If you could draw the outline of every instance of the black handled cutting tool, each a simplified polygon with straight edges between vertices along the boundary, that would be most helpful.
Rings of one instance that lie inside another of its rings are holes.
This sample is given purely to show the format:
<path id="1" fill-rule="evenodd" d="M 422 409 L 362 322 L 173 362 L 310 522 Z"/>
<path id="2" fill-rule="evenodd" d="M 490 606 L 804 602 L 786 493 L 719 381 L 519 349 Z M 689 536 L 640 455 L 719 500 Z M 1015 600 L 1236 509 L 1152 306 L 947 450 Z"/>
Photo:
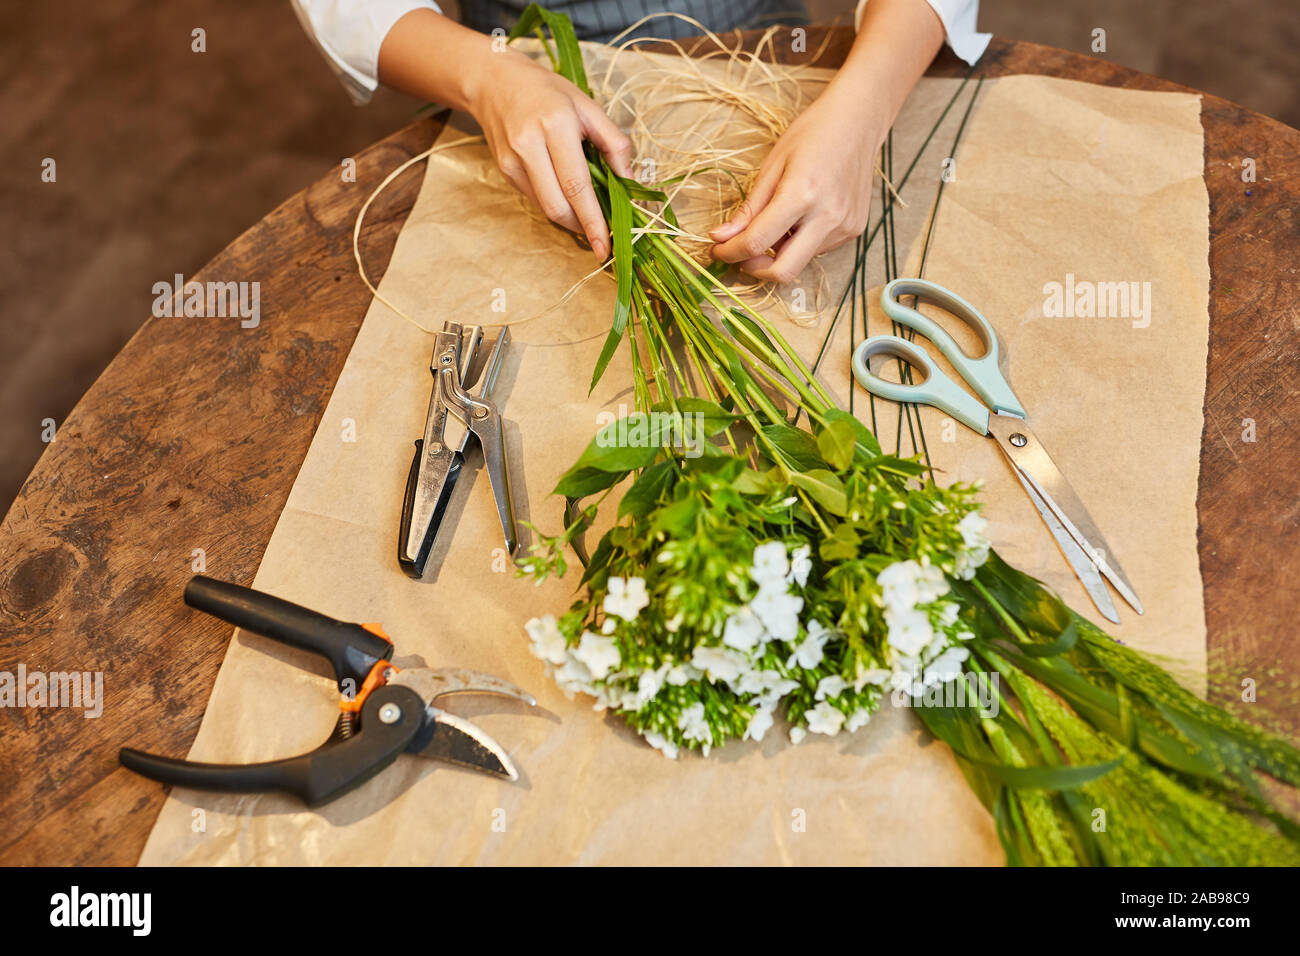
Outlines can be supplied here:
<path id="1" fill-rule="evenodd" d="M 470 435 L 475 437 L 480 445 L 509 554 L 514 557 L 518 543 L 500 413 L 489 397 L 510 335 L 507 327 L 500 327 L 498 337 L 486 342 L 483 327 L 447 321 L 437 335 L 430 367 L 434 380 L 423 438 L 415 441 L 415 452 L 407 480 L 398 543 L 398 563 L 409 576 L 422 578 L 454 486 L 461 470 Z"/>
<path id="2" fill-rule="evenodd" d="M 299 756 L 263 763 L 240 765 L 199 763 L 159 756 L 124 747 L 118 756 L 124 767 L 162 783 L 214 791 L 246 793 L 279 790 L 294 794 L 310 806 L 322 805 L 355 788 L 391 764 L 401 753 L 414 753 L 516 780 L 518 771 L 502 748 L 477 726 L 434 705 L 445 694 L 472 692 L 499 694 L 535 705 L 533 697 L 507 681 L 468 670 L 411 668 L 399 669 L 390 663 L 394 645 L 378 625 L 342 622 L 262 592 L 198 575 L 186 585 L 185 603 L 248 630 L 324 657 L 331 663 L 342 696 L 339 720 L 331 737 L 320 747 Z"/>

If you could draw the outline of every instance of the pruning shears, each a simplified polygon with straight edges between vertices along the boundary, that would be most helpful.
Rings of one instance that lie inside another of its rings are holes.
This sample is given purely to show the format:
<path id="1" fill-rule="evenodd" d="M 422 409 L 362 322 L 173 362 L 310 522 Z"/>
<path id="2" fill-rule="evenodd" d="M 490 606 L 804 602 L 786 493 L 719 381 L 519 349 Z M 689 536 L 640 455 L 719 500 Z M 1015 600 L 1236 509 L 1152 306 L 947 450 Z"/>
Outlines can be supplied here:
<path id="1" fill-rule="evenodd" d="M 495 338 L 486 339 L 483 327 L 448 321 L 436 335 L 430 369 L 434 380 L 423 435 L 417 442 L 406 485 L 398 539 L 398 564 L 410 577 L 422 578 L 462 466 L 471 435 L 481 448 L 508 553 L 513 557 L 519 548 L 501 415 L 490 397 L 509 337 L 509 327 L 501 327 Z"/>
<path id="2" fill-rule="evenodd" d="M 331 737 L 317 749 L 291 758 L 245 765 L 196 763 L 123 748 L 118 756 L 123 767 L 165 784 L 205 790 L 242 793 L 280 790 L 297 796 L 310 806 L 320 806 L 364 783 L 407 752 L 516 780 L 518 773 L 506 752 L 478 726 L 435 705 L 442 696 L 463 692 L 496 694 L 536 705 L 533 696 L 501 678 L 462 669 L 398 668 L 390 662 L 395 646 L 379 625 L 342 622 L 263 592 L 197 575 L 186 585 L 185 603 L 244 629 L 318 655 L 330 662 L 341 693 L 339 717 Z"/>

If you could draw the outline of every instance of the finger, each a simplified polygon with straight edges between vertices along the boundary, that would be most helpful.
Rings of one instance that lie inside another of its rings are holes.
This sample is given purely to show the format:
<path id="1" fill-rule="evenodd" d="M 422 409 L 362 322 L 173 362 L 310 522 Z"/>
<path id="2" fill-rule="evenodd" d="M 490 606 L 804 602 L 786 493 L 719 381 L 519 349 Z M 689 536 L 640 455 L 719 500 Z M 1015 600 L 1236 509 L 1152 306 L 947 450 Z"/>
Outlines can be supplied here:
<path id="1" fill-rule="evenodd" d="M 548 218 L 567 229 L 581 233 L 583 229 L 560 186 L 548 148 L 543 144 L 521 152 L 520 157 L 524 165 L 538 206 Z"/>
<path id="2" fill-rule="evenodd" d="M 574 214 L 596 257 L 603 261 L 609 254 L 610 245 L 608 227 L 593 188 L 579 130 L 576 125 L 570 129 L 557 131 L 548 136 L 547 146 L 560 191 Z"/>
<path id="3" fill-rule="evenodd" d="M 785 285 L 795 280 L 811 260 L 822 248 L 832 228 L 829 223 L 813 220 L 800 225 L 771 262 L 757 262 L 754 268 L 742 267 L 750 275 Z"/>
<path id="4" fill-rule="evenodd" d="M 535 205 L 539 205 L 536 195 L 528 178 L 527 172 L 522 160 L 513 152 L 504 153 L 497 158 L 498 166 L 503 175 L 515 188 Z"/>
<path id="5" fill-rule="evenodd" d="M 633 174 L 631 163 L 633 152 L 633 143 L 595 102 L 585 97 L 578 97 L 575 103 L 585 136 L 593 142 L 606 158 L 614 172 L 623 178 L 632 178 Z"/>
<path id="6" fill-rule="evenodd" d="M 768 253 L 777 242 L 800 221 L 807 209 L 807 202 L 802 198 L 797 198 L 793 190 L 780 188 L 772 199 L 739 234 L 726 241 L 714 246 L 712 252 L 715 258 L 730 262 L 738 262 Z"/>
<path id="7" fill-rule="evenodd" d="M 710 237 L 720 244 L 734 237 L 753 221 L 754 217 L 759 214 L 771 199 L 780 180 L 785 164 L 774 164 L 770 166 L 764 165 L 746 197 L 727 221 L 710 231 Z"/>

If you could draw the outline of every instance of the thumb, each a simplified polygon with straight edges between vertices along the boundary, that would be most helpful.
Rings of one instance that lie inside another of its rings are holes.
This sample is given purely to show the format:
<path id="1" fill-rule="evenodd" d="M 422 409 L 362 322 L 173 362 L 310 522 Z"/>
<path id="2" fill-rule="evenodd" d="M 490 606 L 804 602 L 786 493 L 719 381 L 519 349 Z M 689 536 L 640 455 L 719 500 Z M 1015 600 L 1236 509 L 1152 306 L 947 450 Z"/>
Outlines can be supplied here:
<path id="1" fill-rule="evenodd" d="M 739 205 L 728 220 L 711 230 L 708 235 L 717 243 L 725 242 L 742 232 L 767 205 L 775 191 L 775 187 L 780 177 L 780 169 L 775 167 L 767 167 L 760 170 L 748 196 Z"/>

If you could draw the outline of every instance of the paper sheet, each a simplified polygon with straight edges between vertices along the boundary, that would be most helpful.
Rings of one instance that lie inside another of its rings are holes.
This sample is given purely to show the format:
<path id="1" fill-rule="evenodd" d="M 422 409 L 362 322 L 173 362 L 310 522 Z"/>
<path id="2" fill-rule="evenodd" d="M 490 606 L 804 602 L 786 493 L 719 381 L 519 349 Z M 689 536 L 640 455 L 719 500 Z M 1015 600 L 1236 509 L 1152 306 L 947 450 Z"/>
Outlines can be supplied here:
<path id="1" fill-rule="evenodd" d="M 791 745 L 779 726 L 763 741 L 668 761 L 585 699 L 565 700 L 528 652 L 523 622 L 567 607 L 577 576 L 537 587 L 506 572 L 488 480 L 471 459 L 448 514 L 434 579 L 411 582 L 396 567 L 395 547 L 403 484 L 429 399 L 431 338 L 376 301 L 367 314 L 256 577 L 256 587 L 351 621 L 382 621 L 397 643 L 396 663 L 467 666 L 505 677 L 537 694 L 538 710 L 494 702 L 453 705 L 501 741 L 522 771 L 517 784 L 407 756 L 354 792 L 315 812 L 279 795 L 225 796 L 176 789 L 165 805 L 142 857 L 142 864 L 536 864 L 997 864 L 1003 859 L 989 817 L 967 787 L 947 748 L 927 736 L 911 712 L 886 706 L 860 732 Z M 1144 619 L 1123 610 L 1125 640 L 1178 659 L 1192 673 L 1203 667 L 1204 629 L 1195 536 L 1195 500 L 1208 315 L 1208 203 L 1201 177 L 1199 101 L 1192 95 L 1124 91 L 1033 76 L 986 81 L 957 156 L 956 179 L 946 185 L 925 274 L 980 305 L 1011 347 L 1011 375 L 1041 437 L 1105 531 L 1149 609 Z M 398 242 L 380 291 L 423 323 L 517 321 L 545 309 L 594 266 L 589 253 L 523 211 L 481 145 L 437 155 Z M 495 396 L 504 411 L 519 514 L 554 534 L 562 504 L 548 493 L 594 432 L 598 412 L 632 402 L 625 348 L 589 399 L 586 386 L 613 310 L 613 283 L 597 278 L 558 312 L 516 326 Z M 248 763 L 316 747 L 333 726 L 336 691 L 316 661 L 247 633 L 236 633 L 216 684 L 190 759 Z M 926 424 L 936 465 L 965 480 L 982 476 L 994 543 L 1009 560 L 1046 579 L 1082 611 L 1091 607 L 997 453 L 960 427 L 950 444 L 934 415 Z M 1091 281 L 1149 280 L 1156 305 L 1147 329 L 1126 321 L 1042 318 L 1043 286 L 1068 274 Z M 899 242 L 914 258 L 962 109 L 954 109 L 925 153 L 898 216 Z M 913 157 L 958 81 L 925 79 L 894 126 L 895 164 Z M 828 387 L 847 400 L 848 321 L 843 322 L 823 369 Z M 790 336 L 810 358 L 827 329 L 827 317 Z M 844 249 L 823 259 L 836 296 L 852 259 Z M 874 285 L 884 280 L 878 245 L 872 255 Z"/>

